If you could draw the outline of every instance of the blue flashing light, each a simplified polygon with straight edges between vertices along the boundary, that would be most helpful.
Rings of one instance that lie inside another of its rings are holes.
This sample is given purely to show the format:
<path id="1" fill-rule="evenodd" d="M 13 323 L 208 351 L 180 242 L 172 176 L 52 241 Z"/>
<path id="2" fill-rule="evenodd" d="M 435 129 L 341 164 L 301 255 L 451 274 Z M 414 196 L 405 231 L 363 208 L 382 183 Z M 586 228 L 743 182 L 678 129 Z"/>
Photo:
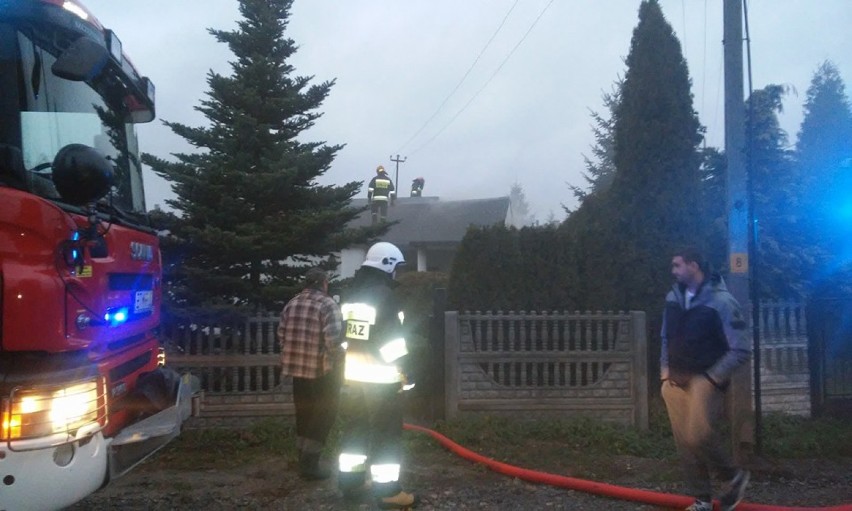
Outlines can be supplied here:
<path id="1" fill-rule="evenodd" d="M 74 247 L 71 251 L 71 255 L 72 259 L 76 264 L 80 256 L 80 252 L 78 248 Z M 72 235 L 71 240 L 75 242 L 80 240 L 80 232 L 75 230 Z"/>
<path id="2" fill-rule="evenodd" d="M 104 321 L 110 324 L 110 326 L 117 326 L 122 324 L 127 321 L 128 317 L 128 308 L 124 307 L 125 308 L 120 308 L 110 309 L 105 313 L 104 317 Z"/>
<path id="3" fill-rule="evenodd" d="M 848 222 L 852 221 L 852 200 L 839 207 L 837 212 L 839 219 L 843 222 Z"/>

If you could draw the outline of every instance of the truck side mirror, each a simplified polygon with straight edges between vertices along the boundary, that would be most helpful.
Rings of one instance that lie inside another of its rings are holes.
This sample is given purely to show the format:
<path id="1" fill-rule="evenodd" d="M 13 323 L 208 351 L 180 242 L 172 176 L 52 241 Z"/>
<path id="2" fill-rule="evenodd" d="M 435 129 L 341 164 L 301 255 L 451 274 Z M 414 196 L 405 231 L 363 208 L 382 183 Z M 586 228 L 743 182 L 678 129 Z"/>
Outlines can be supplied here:
<path id="1" fill-rule="evenodd" d="M 89 37 L 80 37 L 58 56 L 51 68 L 54 75 L 72 81 L 85 81 L 93 79 L 103 70 L 110 58 L 109 50 Z"/>
<path id="2" fill-rule="evenodd" d="M 63 147 L 57 154 L 52 163 L 53 170 L 52 177 L 54 184 L 62 199 L 73 205 L 84 205 L 99 199 L 108 193 L 113 183 L 113 167 L 106 157 L 93 148 L 82 144 L 70 144 Z"/>

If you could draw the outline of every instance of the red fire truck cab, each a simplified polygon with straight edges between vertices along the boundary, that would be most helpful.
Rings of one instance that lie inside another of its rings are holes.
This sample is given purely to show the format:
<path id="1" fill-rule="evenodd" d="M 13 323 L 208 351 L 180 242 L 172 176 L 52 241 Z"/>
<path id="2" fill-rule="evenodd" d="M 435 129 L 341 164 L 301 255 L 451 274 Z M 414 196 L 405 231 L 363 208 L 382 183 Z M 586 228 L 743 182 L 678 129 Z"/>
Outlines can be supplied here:
<path id="1" fill-rule="evenodd" d="M 128 60 L 115 33 L 104 28 L 79 2 L 68 0 L 1 0 L 0 13 L 0 509 L 59 509 L 78 501 L 125 472 L 176 436 L 191 410 L 192 382 L 165 368 L 158 335 L 161 297 L 161 261 L 157 237 L 145 214 L 144 191 L 134 124 L 154 120 L 154 87 Z"/>

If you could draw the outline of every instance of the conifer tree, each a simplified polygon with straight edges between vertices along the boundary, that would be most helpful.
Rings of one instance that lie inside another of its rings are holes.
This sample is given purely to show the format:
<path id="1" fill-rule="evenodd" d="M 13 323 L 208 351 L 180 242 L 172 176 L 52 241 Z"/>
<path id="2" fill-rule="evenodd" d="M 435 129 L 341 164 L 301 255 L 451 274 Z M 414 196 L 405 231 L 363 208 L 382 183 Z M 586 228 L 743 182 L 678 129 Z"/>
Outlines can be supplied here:
<path id="1" fill-rule="evenodd" d="M 802 269 L 805 262 L 814 256 L 814 246 L 801 238 L 795 228 L 797 220 L 793 214 L 797 207 L 799 191 L 795 185 L 795 178 L 791 152 L 788 148 L 788 135 L 780 126 L 778 114 L 782 112 L 782 101 L 787 88 L 779 85 L 769 85 L 753 92 L 746 102 L 747 122 L 747 144 L 748 166 L 753 188 L 753 205 L 758 231 L 758 252 L 755 266 L 759 277 L 757 282 L 761 299 L 796 299 L 802 297 Z"/>
<path id="2" fill-rule="evenodd" d="M 797 216 L 803 236 L 807 236 L 811 244 L 822 249 L 823 257 L 814 259 L 809 271 L 814 280 L 827 279 L 833 272 L 852 262 L 852 192 L 852 107 L 845 91 L 845 85 L 835 65 L 828 60 L 820 65 L 813 77 L 807 92 L 803 118 L 796 148 L 796 157 L 799 176 L 796 188 L 802 195 Z"/>
<path id="3" fill-rule="evenodd" d="M 639 9 L 639 20 L 633 34 L 613 129 L 615 174 L 610 189 L 591 200 L 585 200 L 579 211 L 569 217 L 566 229 L 574 238 L 574 249 L 585 281 L 581 295 L 588 297 L 588 307 L 656 309 L 671 280 L 669 266 L 672 250 L 684 244 L 702 244 L 706 238 L 711 221 L 695 208 L 701 197 L 700 167 L 701 159 L 697 147 L 702 138 L 702 130 L 693 107 L 688 72 L 680 45 L 656 0 L 644 0 Z"/>
<path id="4" fill-rule="evenodd" d="M 610 115 L 605 116 L 598 112 L 592 110 L 591 115 L 593 122 L 593 132 L 595 139 L 595 143 L 592 147 L 592 157 L 584 156 L 584 165 L 587 171 L 582 174 L 584 179 L 589 187 L 585 189 L 576 185 L 571 185 L 570 187 L 575 197 L 582 203 L 589 195 L 606 191 L 611 185 L 615 175 L 614 152 L 614 134 L 615 116 L 620 103 L 620 97 L 623 81 L 619 80 L 613 87 L 612 92 L 603 94 L 603 102 Z"/>
<path id="5" fill-rule="evenodd" d="M 727 160 L 723 151 L 717 148 L 708 146 L 703 148 L 699 151 L 701 162 L 699 170 L 701 185 L 701 195 L 694 208 L 694 212 L 700 212 L 707 223 L 707 228 L 705 246 L 705 256 L 713 269 L 722 270 L 728 262 L 727 191 Z"/>
<path id="6" fill-rule="evenodd" d="M 339 186 L 319 185 L 317 181 L 330 167 L 341 146 L 307 141 L 301 135 L 322 115 L 318 111 L 335 81 L 310 84 L 313 77 L 295 76 L 289 60 L 297 49 L 295 42 L 285 36 L 293 0 L 240 0 L 241 18 L 235 31 L 208 29 L 217 40 L 228 45 L 234 56 L 229 77 L 209 71 L 207 97 L 195 108 L 210 121 L 207 127 L 191 127 L 177 122 L 164 122 L 199 151 L 173 155 L 177 162 L 145 154 L 145 161 L 158 174 L 170 182 L 176 197 L 165 202 L 177 212 L 168 223 L 169 243 L 164 244 L 175 264 L 166 270 L 167 297 L 174 307 L 226 307 L 277 308 L 292 295 L 306 266 L 322 261 L 327 267 L 336 264 L 328 255 L 376 233 L 368 229 L 355 231 L 344 228 L 359 212 L 348 204 L 361 185 L 353 181 Z"/>
<path id="7" fill-rule="evenodd" d="M 845 91 L 845 85 L 836 66 L 830 60 L 821 64 L 815 73 L 808 89 L 804 106 L 804 115 L 796 145 L 797 159 L 807 184 L 818 185 L 825 182 L 826 174 L 835 174 L 852 155 L 852 108 Z"/>

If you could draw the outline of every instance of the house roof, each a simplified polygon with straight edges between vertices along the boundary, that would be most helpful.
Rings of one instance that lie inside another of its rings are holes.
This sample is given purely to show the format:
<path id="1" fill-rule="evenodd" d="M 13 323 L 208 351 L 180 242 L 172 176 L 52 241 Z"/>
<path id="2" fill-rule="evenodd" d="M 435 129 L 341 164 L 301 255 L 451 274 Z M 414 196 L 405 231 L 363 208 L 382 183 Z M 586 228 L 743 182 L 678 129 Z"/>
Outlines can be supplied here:
<path id="1" fill-rule="evenodd" d="M 510 206 L 509 196 L 495 198 L 449 201 L 441 200 L 437 197 L 397 198 L 394 205 L 388 207 L 388 221 L 400 221 L 391 227 L 383 239 L 396 244 L 412 244 L 458 242 L 463 238 L 469 226 L 489 226 L 506 221 Z M 371 215 L 368 209 L 350 224 L 355 227 L 370 225 Z M 353 199 L 352 206 L 362 207 L 368 204 L 366 199 Z"/>

